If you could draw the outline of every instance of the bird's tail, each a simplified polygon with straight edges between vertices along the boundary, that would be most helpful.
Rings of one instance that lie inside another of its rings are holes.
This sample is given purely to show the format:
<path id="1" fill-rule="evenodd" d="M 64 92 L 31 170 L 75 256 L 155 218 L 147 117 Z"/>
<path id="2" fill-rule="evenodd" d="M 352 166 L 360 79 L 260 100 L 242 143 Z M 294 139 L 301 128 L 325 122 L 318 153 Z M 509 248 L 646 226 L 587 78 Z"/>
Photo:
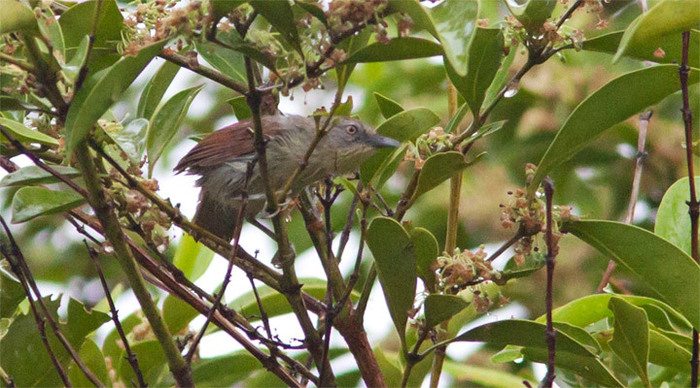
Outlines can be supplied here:
<path id="1" fill-rule="evenodd" d="M 232 239 L 236 221 L 236 211 L 224 206 L 210 196 L 206 191 L 202 190 L 199 203 L 193 221 L 196 224 L 227 241 Z"/>

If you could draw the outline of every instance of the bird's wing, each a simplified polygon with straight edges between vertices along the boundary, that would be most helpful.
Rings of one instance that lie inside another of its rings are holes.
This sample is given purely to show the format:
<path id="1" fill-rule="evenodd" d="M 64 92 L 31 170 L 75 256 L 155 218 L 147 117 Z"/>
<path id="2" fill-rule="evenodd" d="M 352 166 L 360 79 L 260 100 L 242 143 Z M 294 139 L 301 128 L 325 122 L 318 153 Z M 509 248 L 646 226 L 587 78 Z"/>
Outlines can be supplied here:
<path id="1" fill-rule="evenodd" d="M 254 152 L 254 142 L 253 125 L 251 121 L 245 120 L 223 128 L 212 133 L 204 138 L 182 158 L 174 169 L 177 174 L 186 170 L 195 173 L 221 164 L 234 159 Z M 276 136 L 283 129 L 280 124 L 280 120 L 275 116 L 264 116 L 262 120 L 264 135 L 266 139 Z"/>

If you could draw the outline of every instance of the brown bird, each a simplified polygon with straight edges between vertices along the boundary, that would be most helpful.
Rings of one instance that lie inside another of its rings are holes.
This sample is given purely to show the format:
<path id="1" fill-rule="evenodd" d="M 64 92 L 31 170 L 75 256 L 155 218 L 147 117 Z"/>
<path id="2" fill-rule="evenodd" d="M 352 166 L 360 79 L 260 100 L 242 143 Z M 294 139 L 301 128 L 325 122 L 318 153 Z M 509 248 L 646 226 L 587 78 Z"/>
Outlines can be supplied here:
<path id="1" fill-rule="evenodd" d="M 198 225 L 227 240 L 232 238 L 239 207 L 245 192 L 247 194 L 246 217 L 253 217 L 263 209 L 266 202 L 265 189 L 256 159 L 257 155 L 254 148 L 253 122 L 246 120 L 223 128 L 210 134 L 199 142 L 174 168 L 177 173 L 186 172 L 200 176 L 196 184 L 202 188 L 199 199 L 199 204 L 193 220 Z M 300 174 L 291 188 L 291 196 L 298 194 L 303 188 L 330 176 L 349 173 L 356 170 L 377 148 L 396 147 L 401 143 L 393 139 L 378 135 L 373 128 L 351 118 L 340 117 L 334 119 L 328 132 L 317 145 L 308 161 L 306 168 Z M 287 181 L 302 161 L 316 135 L 316 124 L 313 118 L 279 114 L 262 117 L 263 135 L 266 141 L 266 155 L 270 185 L 276 193 L 284 188 Z"/>

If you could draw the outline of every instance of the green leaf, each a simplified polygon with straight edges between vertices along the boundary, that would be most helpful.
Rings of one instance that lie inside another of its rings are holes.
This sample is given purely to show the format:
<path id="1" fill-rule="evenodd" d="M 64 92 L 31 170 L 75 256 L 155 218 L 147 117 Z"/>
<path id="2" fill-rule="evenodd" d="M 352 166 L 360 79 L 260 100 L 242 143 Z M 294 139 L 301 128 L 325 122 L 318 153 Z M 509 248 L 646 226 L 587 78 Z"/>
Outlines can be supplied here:
<path id="1" fill-rule="evenodd" d="M 25 299 L 26 295 L 22 286 L 15 277 L 15 276 L 6 271 L 1 265 L 0 268 L 0 318 L 7 318 L 12 316 L 15 312 L 19 304 Z M 0 244 L 4 244 L 5 236 L 4 229 L 2 235 L 2 240 L 0 240 Z"/>
<path id="2" fill-rule="evenodd" d="M 40 338 L 34 318 L 31 312 L 27 314 L 20 314 L 15 318 L 10 326 L 6 335 L 0 341 L 0 364 L 6 373 L 10 375 L 18 386 L 60 386 L 61 382 Z M 60 304 L 60 296 L 55 300 L 44 296 L 43 301 L 51 315 L 58 323 L 61 330 L 70 344 L 76 349 L 80 349 L 89 334 L 93 332 L 110 318 L 106 314 L 94 311 L 88 313 L 80 302 L 70 299 L 66 317 L 59 320 L 57 310 Z M 48 341 L 58 360 L 64 367 L 68 367 L 70 358 L 68 354 L 52 332 L 47 326 L 46 333 Z"/>
<path id="3" fill-rule="evenodd" d="M 403 227 L 396 220 L 386 217 L 376 217 L 370 224 L 367 231 L 367 244 L 373 255 L 382 288 L 389 311 L 404 348 L 406 347 L 405 332 L 408 316 L 408 311 L 412 309 L 416 290 L 416 258 L 409 235 Z"/>
<path id="4" fill-rule="evenodd" d="M 422 168 L 419 176 L 417 186 L 413 196 L 413 200 L 436 187 L 441 183 L 458 173 L 469 165 L 464 161 L 464 157 L 460 152 L 452 151 L 434 154 L 428 158 Z"/>
<path id="5" fill-rule="evenodd" d="M 482 325 L 457 336 L 448 342 L 486 342 L 495 346 L 501 346 L 512 345 L 523 346 L 523 353 L 534 361 L 539 362 L 545 362 L 547 358 L 547 347 L 545 337 L 546 326 L 540 323 L 524 320 L 504 320 Z M 570 370 L 591 381 L 608 386 L 624 386 L 588 349 L 561 330 L 557 330 L 556 339 L 556 359 L 557 367 Z"/>
<path id="6" fill-rule="evenodd" d="M 350 56 L 362 48 L 366 46 L 372 33 L 371 28 L 365 28 L 358 33 L 340 42 L 337 46 L 338 49 L 344 50 L 346 54 Z M 349 63 L 345 64 L 340 64 L 336 67 L 337 83 L 337 88 L 344 88 L 348 81 L 352 72 L 357 64 L 354 63 Z"/>
<path id="7" fill-rule="evenodd" d="M 295 20 L 292 8 L 289 2 L 285 0 L 281 1 L 250 0 L 250 3 L 257 12 L 261 15 L 276 29 L 280 32 L 282 38 L 298 52 L 302 52 L 297 29 L 296 30 Z"/>
<path id="8" fill-rule="evenodd" d="M 60 23 L 57 23 L 57 17 L 49 7 L 45 7 L 43 11 L 44 14 L 49 14 L 45 17 L 37 18 L 37 24 L 41 34 L 49 40 L 54 51 L 52 54 L 56 53 L 59 55 L 56 55 L 61 63 L 65 62 L 65 44 Z"/>
<path id="9" fill-rule="evenodd" d="M 98 17 L 92 53 L 88 65 L 90 75 L 108 67 L 118 60 L 120 56 L 116 50 L 117 44 L 122 41 L 121 33 L 124 26 L 123 18 L 115 0 L 104 0 L 102 4 Z M 67 59 L 74 56 L 85 37 L 91 34 L 97 1 L 92 0 L 76 4 L 64 12 L 59 19 L 59 23 L 63 32 Z"/>
<path id="10" fill-rule="evenodd" d="M 200 360 L 192 365 L 192 378 L 197 386 L 220 387 L 233 386 L 247 378 L 251 373 L 263 367 L 259 361 L 249 353 L 245 351 L 241 351 L 228 355 L 220 356 L 213 358 L 208 358 Z"/>
<path id="11" fill-rule="evenodd" d="M 564 229 L 591 245 L 626 269 L 652 290 L 655 295 L 685 316 L 695 328 L 700 328 L 700 304 L 694 303 L 689 303 L 689 295 L 696 295 L 700 290 L 700 266 L 690 257 L 674 245 L 650 232 L 635 226 L 616 222 L 595 220 L 568 222 Z M 659 258 L 663 258 L 663 270 L 660 270 Z"/>
<path id="12" fill-rule="evenodd" d="M 515 44 L 509 48 L 509 54 L 502 60 L 500 67 L 486 92 L 484 99 L 484 105 L 488 107 L 493 104 L 498 94 L 506 85 L 509 80 L 509 71 L 508 71 L 519 51 L 517 46 Z"/>
<path id="13" fill-rule="evenodd" d="M 63 212 L 79 206 L 85 203 L 85 199 L 71 190 L 64 190 L 60 191 L 47 189 L 43 187 L 33 186 L 26 186 L 19 189 L 15 194 L 12 201 L 12 223 L 22 223 L 39 216 L 54 214 Z"/>
<path id="14" fill-rule="evenodd" d="M 292 312 L 288 302 L 284 296 L 277 291 L 266 286 L 256 287 L 264 309 L 269 318 Z M 249 291 L 227 304 L 248 319 L 256 320 L 260 319 L 260 313 L 258 305 L 253 292 Z M 315 298 L 322 299 L 325 295 L 327 290 L 326 281 L 319 279 L 307 278 L 303 278 L 298 281 L 303 285 L 302 290 Z M 360 294 L 354 290 L 351 294 L 352 301 L 358 299 Z"/>
<path id="15" fill-rule="evenodd" d="M 501 30 L 496 28 L 477 28 L 474 33 L 469 44 L 467 70 L 465 76 L 461 76 L 454 71 L 449 65 L 446 69 L 448 75 L 458 91 L 464 98 L 474 115 L 478 115 L 487 90 L 498 72 L 503 55 L 503 34 Z"/>
<path id="16" fill-rule="evenodd" d="M 649 351 L 649 326 L 646 313 L 643 309 L 634 306 L 619 298 L 611 298 L 609 302 L 609 307 L 613 312 L 615 317 L 613 338 L 609 342 L 610 347 L 617 356 L 632 370 L 640 377 L 645 386 L 650 387 L 649 376 L 648 377 L 647 367 Z"/>
<path id="17" fill-rule="evenodd" d="M 643 41 L 628 47 L 625 51 L 624 56 L 660 63 L 680 63 L 681 59 L 682 43 L 677 34 L 670 34 Z M 585 50 L 615 54 L 617 50 L 624 33 L 624 31 L 616 31 L 593 38 L 582 42 L 582 49 Z M 689 66 L 696 68 L 700 67 L 700 32 L 696 30 L 690 30 L 690 36 L 689 53 L 688 58 Z M 659 48 L 663 51 L 664 55 L 660 56 L 654 55 Z"/>
<path id="18" fill-rule="evenodd" d="M 471 365 L 461 362 L 459 363 L 454 361 L 444 360 L 443 370 L 454 379 L 458 386 L 469 386 L 473 385 L 496 388 L 510 388 L 523 385 L 523 381 L 528 381 L 532 387 L 538 385 L 534 380 L 500 370 Z"/>
<path id="19" fill-rule="evenodd" d="M 649 331 L 649 362 L 658 365 L 673 368 L 679 371 L 686 371 L 691 359 L 691 352 L 684 347 L 679 345 L 662 333 L 653 329 Z"/>
<path id="20" fill-rule="evenodd" d="M 104 356 L 95 342 L 91 339 L 87 338 L 79 350 L 79 355 L 90 371 L 92 371 L 101 382 L 106 383 L 110 381 L 106 365 Z M 84 375 L 80 368 L 76 365 L 74 361 L 71 361 L 67 370 L 69 379 L 76 387 L 88 387 L 93 385 Z"/>
<path id="21" fill-rule="evenodd" d="M 143 156 L 146 146 L 146 137 L 149 121 L 143 118 L 135 118 L 123 127 L 117 126 L 107 126 L 104 131 L 114 142 L 118 146 L 121 156 L 121 152 L 125 153 L 129 158 L 131 162 L 137 165 L 142 161 Z M 117 160 L 122 160 L 120 156 Z"/>
<path id="22" fill-rule="evenodd" d="M 469 43 L 472 34 L 476 26 L 476 22 L 478 15 L 478 1 L 470 0 L 446 0 L 431 9 L 430 13 L 436 33 L 435 37 L 440 41 L 449 64 L 460 77 L 466 75 L 469 61 Z"/>
<path id="23" fill-rule="evenodd" d="M 16 121 L 0 117 L 0 126 L 4 127 L 15 139 L 21 142 L 37 143 L 45 145 L 58 145 L 59 143 L 57 139 L 37 131 L 31 129 Z M 4 142 L 9 141 L 0 132 L 0 137 Z"/>
<path id="24" fill-rule="evenodd" d="M 0 364 L 5 372 L 13 377 L 13 381 L 18 387 L 39 386 L 60 386 L 61 381 L 53 366 L 39 335 L 36 323 L 31 312 L 24 314 L 19 314 L 12 322 L 6 334 L 0 341 Z M 67 364 L 67 355 L 51 331 L 47 329 L 47 336 L 56 347 L 51 349 L 56 349 L 57 356 L 63 365 Z M 57 318 L 57 311 L 60 301 L 45 297 L 43 301 L 52 316 Z"/>
<path id="25" fill-rule="evenodd" d="M 23 185 L 24 186 L 46 183 L 55 183 L 60 181 L 49 173 L 37 166 L 27 166 L 4 176 L 0 181 L 0 187 L 15 186 Z M 67 166 L 56 165 L 50 167 L 60 174 L 69 178 L 73 178 L 79 176 L 80 172 L 74 168 Z"/>
<path id="26" fill-rule="evenodd" d="M 557 0 L 531 0 L 527 1 L 523 4 L 519 4 L 512 0 L 506 0 L 506 5 L 519 22 L 531 33 L 540 33 L 540 28 L 543 24 L 551 15 L 557 3 Z"/>
<path id="27" fill-rule="evenodd" d="M 431 294 L 426 297 L 424 304 L 425 311 L 426 327 L 433 327 L 450 318 L 464 309 L 469 306 L 470 303 L 458 296 L 453 295 Z"/>
<path id="28" fill-rule="evenodd" d="M 87 53 L 90 41 L 89 36 L 85 35 L 73 54 L 71 59 L 66 64 L 62 66 L 62 69 L 67 78 L 71 79 L 74 82 L 79 74 L 80 70 L 84 65 L 87 58 Z"/>
<path id="29" fill-rule="evenodd" d="M 203 85 L 186 89 L 179 92 L 156 109 L 149 123 L 148 131 L 146 141 L 146 146 L 149 164 L 149 176 L 151 176 L 157 161 L 167 146 L 179 129 L 182 122 L 186 116 L 190 105 L 203 86 Z"/>
<path id="30" fill-rule="evenodd" d="M 143 48 L 135 57 L 123 57 L 108 69 L 95 75 L 93 79 L 89 79 L 75 96 L 68 111 L 65 125 L 66 131 L 66 151 L 69 155 L 77 145 L 84 140 L 97 121 L 131 84 L 155 55 L 157 55 L 167 42 L 163 41 Z"/>
<path id="31" fill-rule="evenodd" d="M 160 343 L 156 340 L 148 340 L 130 345 L 138 360 L 139 366 L 145 381 L 150 386 L 156 386 L 159 381 L 162 374 L 166 367 L 166 360 Z M 122 351 L 122 355 L 118 359 L 113 361 L 117 366 L 117 370 L 122 381 L 138 381 L 131 366 L 128 361 L 126 353 Z"/>
<path id="32" fill-rule="evenodd" d="M 401 142 L 408 141 L 412 141 L 435 125 L 440 121 L 439 117 L 434 113 L 428 109 L 424 108 L 417 108 L 395 114 L 381 124 L 377 128 L 377 133 L 386 136 L 393 138 Z"/>
<path id="33" fill-rule="evenodd" d="M 320 4 L 314 2 L 314 0 L 295 0 L 295 4 L 319 20 L 322 24 L 327 25 L 327 19 L 325 14 Z"/>
<path id="34" fill-rule="evenodd" d="M 680 33 L 694 28 L 698 28 L 700 24 L 700 8 L 685 0 L 662 0 L 646 12 L 630 23 L 623 36 L 616 54 L 613 59 L 614 63 L 632 47 L 639 45 L 643 45 L 647 42 L 666 35 L 677 34 L 677 38 L 680 42 Z"/>
<path id="35" fill-rule="evenodd" d="M 378 174 L 375 181 L 373 181 L 374 188 L 378 190 L 382 188 L 388 179 L 395 174 L 399 164 L 403 161 L 406 150 L 409 145 L 405 145 L 395 150 L 393 154 L 388 158 L 386 158 L 378 170 Z"/>
<path id="36" fill-rule="evenodd" d="M 593 93 L 576 108 L 559 131 L 540 162 L 532 181 L 528 187 L 528 191 L 531 196 L 541 181 L 551 170 L 571 157 L 598 137 L 605 130 L 650 106 L 657 103 L 669 95 L 680 89 L 680 84 L 678 78 L 678 67 L 674 65 L 658 65 L 625 74 L 611 81 Z M 689 84 L 696 84 L 700 79 L 698 70 L 691 69 L 689 77 Z M 635 96 L 632 98 L 623 98 L 619 96 Z"/>
<path id="37" fill-rule="evenodd" d="M 525 262 L 518 266 L 513 258 L 508 261 L 503 269 L 501 279 L 499 279 L 499 284 L 508 280 L 518 278 L 526 277 L 544 267 L 546 263 L 546 256 L 541 252 L 533 252 L 525 256 Z"/>
<path id="38" fill-rule="evenodd" d="M 219 19 L 226 16 L 231 13 L 234 9 L 243 4 L 247 2 L 246 0 L 211 0 L 212 11 L 216 19 Z"/>
<path id="39" fill-rule="evenodd" d="M 112 361 L 118 359 L 121 355 L 123 350 L 123 346 L 121 346 L 121 339 L 115 327 L 107 336 L 104 341 L 102 351 L 106 357 L 111 357 Z M 125 317 L 119 317 L 123 330 L 127 336 L 136 326 L 142 323 L 142 319 L 137 312 L 135 312 Z"/>
<path id="40" fill-rule="evenodd" d="M 195 41 L 195 46 L 197 51 L 210 65 L 224 74 L 240 82 L 247 82 L 244 58 L 242 54 L 214 43 L 205 41 L 199 42 Z"/>
<path id="41" fill-rule="evenodd" d="M 392 39 L 385 43 L 376 42 L 360 49 L 350 56 L 344 63 L 357 63 L 382 62 L 413 59 L 430 57 L 442 55 L 443 51 L 440 45 L 430 40 L 413 37 L 402 37 Z"/>
<path id="42" fill-rule="evenodd" d="M 38 28 L 34 13 L 31 9 L 20 2 L 15 0 L 0 0 L 0 8 L 2 11 L 0 14 L 0 34 L 3 34 L 16 31 L 34 33 L 38 32 Z"/>
<path id="43" fill-rule="evenodd" d="M 183 234 L 175 252 L 173 263 L 189 280 L 194 281 L 198 279 L 206 270 L 214 257 L 214 252 L 202 244 L 196 241 L 193 237 L 188 234 Z"/>
<path id="44" fill-rule="evenodd" d="M 426 229 L 419 227 L 415 227 L 410 230 L 411 240 L 415 253 L 417 274 L 423 281 L 427 289 L 431 291 L 435 289 L 435 284 L 436 278 L 433 266 L 439 253 L 439 245 L 434 235 Z"/>
<path id="45" fill-rule="evenodd" d="M 377 102 L 377 104 L 382 115 L 386 119 L 387 119 L 405 110 L 400 104 L 393 100 L 374 91 L 374 96 Z"/>
<path id="46" fill-rule="evenodd" d="M 3 95 L 4 96 L 0 96 L 0 111 L 14 111 L 33 110 L 40 109 L 36 106 L 21 100 L 17 98 L 12 97 Z"/>
<path id="47" fill-rule="evenodd" d="M 180 66 L 166 60 L 161 66 L 153 77 L 149 80 L 141 94 L 137 110 L 137 117 L 147 118 L 151 118 L 166 91 L 180 69 Z"/>
<path id="48" fill-rule="evenodd" d="M 234 109 L 234 114 L 239 121 L 247 120 L 252 117 L 252 113 L 250 109 L 244 96 L 238 96 L 225 101 Z"/>
<path id="49" fill-rule="evenodd" d="M 659 300 L 647 297 L 631 295 L 596 294 L 582 297 L 553 310 L 553 321 L 562 322 L 584 328 L 592 324 L 608 318 L 612 317 L 612 313 L 608 307 L 610 299 L 613 297 L 620 298 L 633 305 L 643 308 L 649 313 L 649 307 L 656 308 L 664 312 L 673 324 L 689 331 L 691 326 L 685 318 L 672 308 Z M 536 321 L 541 323 L 545 323 L 545 315 L 541 315 Z M 650 321 L 657 325 L 661 324 L 657 321 L 653 321 L 653 316 L 649 316 Z"/>
<path id="50" fill-rule="evenodd" d="M 690 200 L 690 187 L 688 177 L 684 177 L 675 182 L 665 193 L 658 209 L 655 226 L 654 233 L 665 239 L 684 251 L 687 255 L 691 255 L 691 225 L 687 202 Z M 696 176 L 695 179 L 696 190 L 700 190 L 700 177 Z"/>
<path id="51" fill-rule="evenodd" d="M 451 133 L 455 130 L 462 120 L 466 114 L 469 109 L 468 103 L 467 105 L 466 103 L 461 105 L 461 106 L 447 124 L 445 128 L 445 133 Z"/>
<path id="52" fill-rule="evenodd" d="M 172 295 L 168 295 L 165 299 L 163 304 L 162 311 L 163 320 L 171 333 L 176 334 L 181 332 L 188 327 L 188 325 L 193 319 L 199 315 L 199 312 L 194 309 L 191 305 Z"/>

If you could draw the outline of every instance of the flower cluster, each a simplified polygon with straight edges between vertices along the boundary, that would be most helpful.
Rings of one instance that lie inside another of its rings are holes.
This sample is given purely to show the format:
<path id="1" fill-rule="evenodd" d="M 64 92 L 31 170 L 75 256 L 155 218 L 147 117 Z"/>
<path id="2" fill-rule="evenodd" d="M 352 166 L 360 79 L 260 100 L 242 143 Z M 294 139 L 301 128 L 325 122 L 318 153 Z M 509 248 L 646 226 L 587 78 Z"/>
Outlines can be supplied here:
<path id="1" fill-rule="evenodd" d="M 528 198 L 526 190 L 519 188 L 514 191 L 508 191 L 508 201 L 504 204 L 500 204 L 501 212 L 501 224 L 504 229 L 510 229 L 517 225 L 519 234 L 523 237 L 514 245 L 515 254 L 514 259 L 517 265 L 522 265 L 530 254 L 535 251 L 539 251 L 539 246 L 544 245 L 542 241 L 533 237 L 544 232 L 546 227 L 545 201 L 540 191 L 532 198 Z M 556 244 L 561 236 L 559 225 L 566 221 L 574 219 L 571 206 L 553 205 L 552 216 L 554 221 L 553 230 L 553 237 Z M 535 165 L 529 163 L 526 167 L 527 180 L 531 182 L 535 169 Z"/>
<path id="2" fill-rule="evenodd" d="M 497 279 L 501 276 L 500 272 L 494 270 L 490 262 L 486 260 L 487 255 L 482 246 L 474 252 L 457 248 L 451 255 L 444 255 L 437 258 L 438 270 L 437 268 L 438 287 L 446 294 L 455 294 L 469 286 L 477 284 L 488 280 Z"/>
<path id="3" fill-rule="evenodd" d="M 426 134 L 421 135 L 409 148 L 407 154 L 406 152 L 405 160 L 414 162 L 416 169 L 421 169 L 426 159 L 435 154 L 452 149 L 454 145 L 453 141 L 455 137 L 454 134 L 446 133 L 442 127 L 435 127 Z"/>

